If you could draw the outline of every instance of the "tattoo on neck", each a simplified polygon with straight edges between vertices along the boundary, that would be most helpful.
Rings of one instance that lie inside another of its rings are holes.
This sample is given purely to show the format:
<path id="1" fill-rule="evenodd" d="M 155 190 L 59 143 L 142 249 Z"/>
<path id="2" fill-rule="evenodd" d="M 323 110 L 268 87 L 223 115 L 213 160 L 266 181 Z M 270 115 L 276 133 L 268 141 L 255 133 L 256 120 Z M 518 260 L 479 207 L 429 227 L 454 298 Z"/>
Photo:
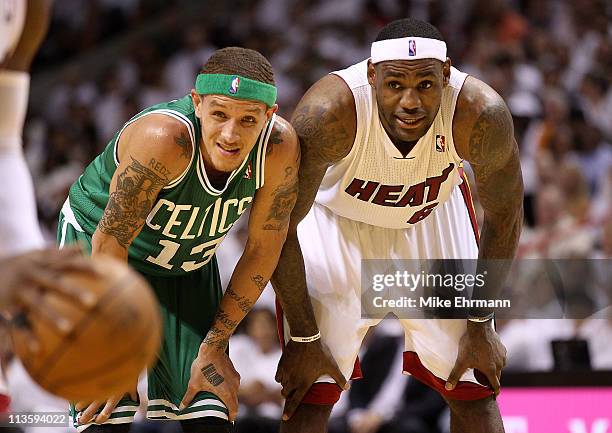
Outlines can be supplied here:
<path id="1" fill-rule="evenodd" d="M 224 382 L 224 377 L 218 373 L 214 365 L 212 363 L 205 366 L 201 369 L 201 372 L 205 378 L 209 383 L 215 387 L 219 386 L 220 384 Z"/>

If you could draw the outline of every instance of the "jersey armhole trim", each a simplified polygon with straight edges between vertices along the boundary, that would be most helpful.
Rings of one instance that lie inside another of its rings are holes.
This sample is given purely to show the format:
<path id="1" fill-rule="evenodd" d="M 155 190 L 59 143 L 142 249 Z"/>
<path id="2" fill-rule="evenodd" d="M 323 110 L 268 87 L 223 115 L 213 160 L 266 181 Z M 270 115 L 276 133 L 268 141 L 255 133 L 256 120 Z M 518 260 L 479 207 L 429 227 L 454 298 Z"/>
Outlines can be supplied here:
<path id="1" fill-rule="evenodd" d="M 113 145 L 113 154 L 115 165 L 118 167 L 120 163 L 118 156 L 118 144 L 121 136 L 126 127 L 138 120 L 150 114 L 163 114 L 180 121 L 187 127 L 192 145 L 191 157 L 189 163 L 183 172 L 178 176 L 172 180 L 165 186 L 161 189 L 165 190 L 174 188 L 183 180 L 189 171 L 193 162 L 197 147 L 195 141 L 195 132 L 193 124 L 187 117 L 176 111 L 165 109 L 159 109 L 150 111 L 136 117 L 127 122 L 121 129 L 118 134 Z"/>
<path id="2" fill-rule="evenodd" d="M 456 96 L 453 96 L 451 103 L 450 127 L 451 133 L 451 142 L 449 148 L 451 156 L 457 163 L 462 164 L 464 160 L 458 154 L 456 150 L 454 139 L 453 128 L 454 116 L 458 99 L 468 74 L 461 72 L 454 68 L 450 71 L 454 71 L 459 74 L 459 78 L 455 78 L 451 77 L 449 85 L 457 89 Z"/>
<path id="3" fill-rule="evenodd" d="M 260 188 L 264 185 L 265 181 L 265 162 L 268 142 L 275 124 L 276 120 L 276 114 L 273 114 L 267 126 L 262 133 L 258 145 L 258 149 L 256 157 L 256 171 L 257 175 L 256 180 L 256 189 Z"/>

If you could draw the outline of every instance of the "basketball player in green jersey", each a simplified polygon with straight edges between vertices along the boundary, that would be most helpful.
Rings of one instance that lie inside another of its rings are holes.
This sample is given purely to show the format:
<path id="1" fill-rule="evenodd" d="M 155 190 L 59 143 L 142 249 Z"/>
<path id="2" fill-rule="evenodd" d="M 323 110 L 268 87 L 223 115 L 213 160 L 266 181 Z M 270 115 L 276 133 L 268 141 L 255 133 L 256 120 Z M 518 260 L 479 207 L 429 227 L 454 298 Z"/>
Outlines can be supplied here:
<path id="1" fill-rule="evenodd" d="M 185 431 L 229 432 L 236 414 L 239 377 L 226 353 L 229 337 L 260 295 L 275 269 L 287 232 L 289 216 L 296 200 L 299 148 L 294 130 L 286 121 L 276 116 L 277 105 L 272 68 L 266 59 L 256 51 L 234 47 L 217 50 L 205 64 L 190 95 L 148 108 L 131 119 L 113 138 L 103 153 L 94 160 L 72 187 L 61 214 L 58 235 L 60 246 L 79 240 L 90 248 L 92 255 L 108 254 L 125 259 L 146 277 L 157 294 L 164 320 L 164 339 L 157 364 L 148 371 L 148 419 L 179 419 Z M 133 389 L 130 395 L 114 396 L 105 402 L 78 402 L 75 406 L 75 422 L 79 431 L 127 432 L 139 403 Z M 215 255 L 216 250 L 233 224 L 250 207 L 247 244 L 223 295 Z M 322 369 L 335 377 L 342 377 L 334 362 L 323 353 L 327 362 Z"/>

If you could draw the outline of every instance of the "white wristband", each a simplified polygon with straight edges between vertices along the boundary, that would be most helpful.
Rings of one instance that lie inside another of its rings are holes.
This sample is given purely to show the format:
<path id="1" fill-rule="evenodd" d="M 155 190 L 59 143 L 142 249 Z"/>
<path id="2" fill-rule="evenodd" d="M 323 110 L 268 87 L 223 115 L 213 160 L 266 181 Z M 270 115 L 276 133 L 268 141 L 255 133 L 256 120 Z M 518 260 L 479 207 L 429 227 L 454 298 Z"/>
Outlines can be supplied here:
<path id="1" fill-rule="evenodd" d="M 295 342 L 302 343 L 306 343 L 313 342 L 320 339 L 321 335 L 320 331 L 315 334 L 315 335 L 307 337 L 298 337 L 290 336 L 290 339 Z"/>
<path id="2" fill-rule="evenodd" d="M 471 322 L 478 323 L 482 323 L 487 322 L 493 319 L 494 319 L 494 312 L 493 312 L 489 314 L 488 315 L 479 317 L 480 316 L 468 316 L 467 320 Z"/>

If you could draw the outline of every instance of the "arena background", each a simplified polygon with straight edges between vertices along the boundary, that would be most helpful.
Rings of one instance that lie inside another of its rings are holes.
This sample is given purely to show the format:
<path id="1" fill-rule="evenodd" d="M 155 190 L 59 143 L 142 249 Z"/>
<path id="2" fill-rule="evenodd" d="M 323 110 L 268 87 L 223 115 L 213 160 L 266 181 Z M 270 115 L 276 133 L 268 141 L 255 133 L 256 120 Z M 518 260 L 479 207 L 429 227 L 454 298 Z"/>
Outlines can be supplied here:
<path id="1" fill-rule="evenodd" d="M 612 259 L 612 3 L 604 0 L 335 0 L 55 0 L 50 32 L 33 66 L 30 109 L 24 133 L 27 159 L 35 181 L 40 219 L 49 242 L 54 242 L 57 217 L 70 185 L 127 119 L 150 104 L 181 97 L 190 91 L 198 68 L 216 48 L 238 45 L 259 50 L 272 61 L 279 91 L 280 114 L 288 118 L 302 93 L 322 75 L 368 58 L 370 43 L 383 25 L 394 19 L 410 16 L 433 22 L 445 35 L 453 65 L 487 82 L 505 98 L 514 117 L 525 187 L 525 222 L 518 257 Z M 516 319 L 497 323 L 510 355 L 502 384 L 507 384 L 500 398 L 508 432 L 612 432 L 612 386 L 612 372 L 612 322 L 608 319 L 575 320 Z M 330 432 L 379 433 L 399 431 L 440 433 L 448 431 L 448 416 L 437 396 L 401 375 L 400 351 L 402 340 L 393 322 L 387 320 L 370 335 L 361 357 L 365 365 L 385 353 L 384 374 L 354 385 L 335 410 Z M 263 431 L 275 431 L 269 421 L 280 416 L 280 394 L 273 378 L 279 353 L 272 314 L 273 294 L 269 287 L 242 331 L 232 342 L 232 357 L 243 378 L 241 417 L 260 424 Z M 15 410 L 64 410 L 64 403 L 46 396 L 29 383 L 17 365 L 9 373 Z M 219 251 L 219 259 L 226 282 L 242 249 L 245 232 L 238 224 Z M 590 288 L 578 293 L 582 300 L 603 308 L 612 302 L 612 278 L 609 267 L 604 267 L 603 290 L 590 297 Z M 522 296 L 537 303 L 537 289 L 526 276 Z M 552 340 L 586 341 L 588 361 L 579 355 L 585 352 Z"/>

